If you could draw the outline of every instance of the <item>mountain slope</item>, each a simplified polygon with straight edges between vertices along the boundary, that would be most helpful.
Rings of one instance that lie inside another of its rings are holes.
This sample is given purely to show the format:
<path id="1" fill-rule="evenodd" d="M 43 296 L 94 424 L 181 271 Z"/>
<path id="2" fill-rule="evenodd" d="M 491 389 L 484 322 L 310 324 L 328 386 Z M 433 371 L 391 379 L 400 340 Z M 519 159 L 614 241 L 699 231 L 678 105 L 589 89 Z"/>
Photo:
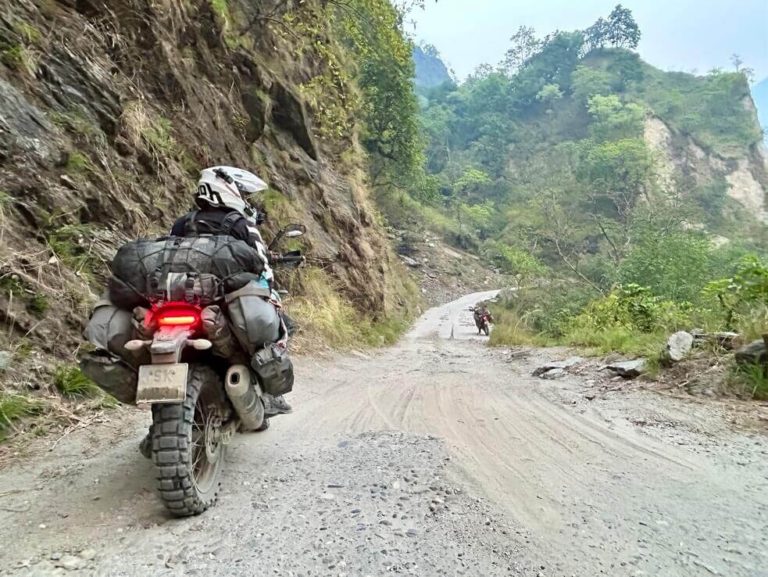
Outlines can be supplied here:
<path id="1" fill-rule="evenodd" d="M 414 45 L 413 50 L 413 58 L 415 66 L 415 86 L 418 88 L 432 88 L 453 80 L 451 74 L 434 46 L 428 45 Z"/>
<path id="2" fill-rule="evenodd" d="M 315 266 L 289 279 L 301 312 L 326 309 L 329 330 L 344 320 L 352 340 L 361 338 L 358 327 L 403 317 L 416 301 L 392 253 L 367 189 L 367 165 L 357 135 L 362 132 L 356 86 L 341 62 L 355 63 L 357 55 L 331 26 L 347 25 L 352 13 L 330 13 L 334 8 L 319 0 L 299 2 L 227 0 L 91 2 L 39 2 L 4 2 L 0 30 L 0 269 L 0 350 L 12 361 L 0 378 L 21 387 L 39 378 L 26 367 L 48 371 L 51 359 L 71 360 L 81 341 L 80 332 L 93 302 L 102 289 L 106 267 L 116 246 L 132 237 L 165 233 L 175 218 L 191 207 L 196 175 L 202 167 L 220 163 L 251 168 L 270 184 L 270 190 L 253 200 L 269 211 L 268 231 L 297 220 L 309 227 L 304 247 Z M 384 1 L 367 3 L 388 17 L 393 9 Z M 313 327 L 314 316 L 303 321 L 305 328 Z"/>

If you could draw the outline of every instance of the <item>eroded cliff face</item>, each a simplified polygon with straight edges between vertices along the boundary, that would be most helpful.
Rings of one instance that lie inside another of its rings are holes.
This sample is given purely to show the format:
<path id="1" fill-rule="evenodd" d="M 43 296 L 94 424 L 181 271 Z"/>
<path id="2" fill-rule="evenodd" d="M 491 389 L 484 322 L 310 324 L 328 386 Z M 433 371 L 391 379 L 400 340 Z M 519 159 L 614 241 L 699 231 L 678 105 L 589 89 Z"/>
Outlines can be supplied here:
<path id="1" fill-rule="evenodd" d="M 313 127 L 314 113 L 301 98 L 302 87 L 324 72 L 323 50 L 334 49 L 322 29 L 314 29 L 301 50 L 296 49 L 297 33 L 285 24 L 286 11 L 323 10 L 322 0 L 281 1 L 219 0 L 4 0 L 0 1 L 0 307 L 0 349 L 30 348 L 70 356 L 78 345 L 82 326 L 116 246 L 128 238 L 166 231 L 174 219 L 191 207 L 195 176 L 202 167 L 219 163 L 247 167 L 265 179 L 272 189 L 261 198 L 270 215 L 270 229 L 295 220 L 308 225 L 307 250 L 349 302 L 374 317 L 382 317 L 407 304 L 399 271 L 367 193 L 363 158 L 354 133 L 319 137 Z"/>
<path id="2" fill-rule="evenodd" d="M 646 142 L 656 154 L 658 175 L 661 185 L 669 189 L 680 186 L 680 182 L 695 186 L 704 186 L 723 178 L 727 185 L 726 195 L 744 209 L 742 212 L 758 222 L 768 223 L 768 154 L 762 142 L 755 144 L 742 156 L 725 156 L 712 151 L 705 150 L 689 136 L 673 133 L 663 121 L 656 117 L 650 117 L 646 120 L 644 134 Z"/>

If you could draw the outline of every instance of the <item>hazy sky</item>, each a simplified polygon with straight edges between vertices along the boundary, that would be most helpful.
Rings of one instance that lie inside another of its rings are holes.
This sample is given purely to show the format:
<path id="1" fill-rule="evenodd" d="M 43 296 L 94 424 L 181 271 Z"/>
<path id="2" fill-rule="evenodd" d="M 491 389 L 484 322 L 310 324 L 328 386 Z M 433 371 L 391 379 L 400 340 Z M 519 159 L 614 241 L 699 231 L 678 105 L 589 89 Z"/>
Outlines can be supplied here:
<path id="1" fill-rule="evenodd" d="M 715 67 L 731 68 L 730 57 L 737 52 L 754 71 L 758 81 L 768 76 L 768 0 L 623 0 L 622 4 L 632 10 L 642 32 L 642 39 L 638 49 L 644 60 L 662 69 L 705 72 Z M 540 36 L 556 29 L 569 30 L 586 28 L 601 16 L 605 17 L 620 0 L 436 0 L 426 0 L 426 10 L 416 10 L 412 18 L 416 20 L 415 38 L 435 45 L 461 80 L 481 63 L 498 63 L 509 45 L 509 39 L 520 25 L 532 26 Z"/>

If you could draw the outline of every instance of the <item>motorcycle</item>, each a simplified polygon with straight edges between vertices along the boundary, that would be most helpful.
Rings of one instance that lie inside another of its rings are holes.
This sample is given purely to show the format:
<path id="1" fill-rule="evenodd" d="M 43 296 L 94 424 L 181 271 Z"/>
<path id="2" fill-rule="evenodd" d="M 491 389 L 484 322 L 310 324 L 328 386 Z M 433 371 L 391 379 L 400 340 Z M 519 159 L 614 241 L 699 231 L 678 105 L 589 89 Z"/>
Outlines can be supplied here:
<path id="1" fill-rule="evenodd" d="M 132 352 L 148 348 L 152 362 L 139 367 L 136 404 L 150 404 L 152 413 L 151 455 L 157 474 L 159 496 L 170 513 L 176 516 L 189 516 L 202 513 L 215 503 L 218 494 L 227 445 L 238 430 L 263 431 L 269 426 L 258 375 L 246 364 L 234 364 L 211 354 L 212 344 L 203 330 L 202 307 L 192 302 L 154 302 L 145 322 L 145 338 L 128 341 L 124 347 Z M 305 261 L 299 250 L 273 257 L 271 264 L 297 266 Z M 297 238 L 306 232 L 304 225 L 292 225 L 279 232 L 269 249 L 283 238 Z M 273 299 L 280 299 L 273 291 Z"/>
<path id="2" fill-rule="evenodd" d="M 475 323 L 478 330 L 478 335 L 485 333 L 486 336 L 489 336 L 490 330 L 490 323 L 492 322 L 492 318 L 490 314 L 487 310 L 483 311 L 483 310 L 470 307 L 469 311 L 472 311 Z"/>

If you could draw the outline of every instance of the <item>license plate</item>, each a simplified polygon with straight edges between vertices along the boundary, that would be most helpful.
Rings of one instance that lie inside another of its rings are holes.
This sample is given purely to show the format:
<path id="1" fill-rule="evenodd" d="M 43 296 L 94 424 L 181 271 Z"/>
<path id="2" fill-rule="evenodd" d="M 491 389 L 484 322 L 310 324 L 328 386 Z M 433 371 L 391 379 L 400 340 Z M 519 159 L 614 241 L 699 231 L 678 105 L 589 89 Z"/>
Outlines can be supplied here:
<path id="1" fill-rule="evenodd" d="M 180 403 L 185 400 L 188 369 L 186 362 L 181 364 L 149 365 L 142 365 L 139 369 L 139 375 L 136 400 L 137 403 Z"/>

